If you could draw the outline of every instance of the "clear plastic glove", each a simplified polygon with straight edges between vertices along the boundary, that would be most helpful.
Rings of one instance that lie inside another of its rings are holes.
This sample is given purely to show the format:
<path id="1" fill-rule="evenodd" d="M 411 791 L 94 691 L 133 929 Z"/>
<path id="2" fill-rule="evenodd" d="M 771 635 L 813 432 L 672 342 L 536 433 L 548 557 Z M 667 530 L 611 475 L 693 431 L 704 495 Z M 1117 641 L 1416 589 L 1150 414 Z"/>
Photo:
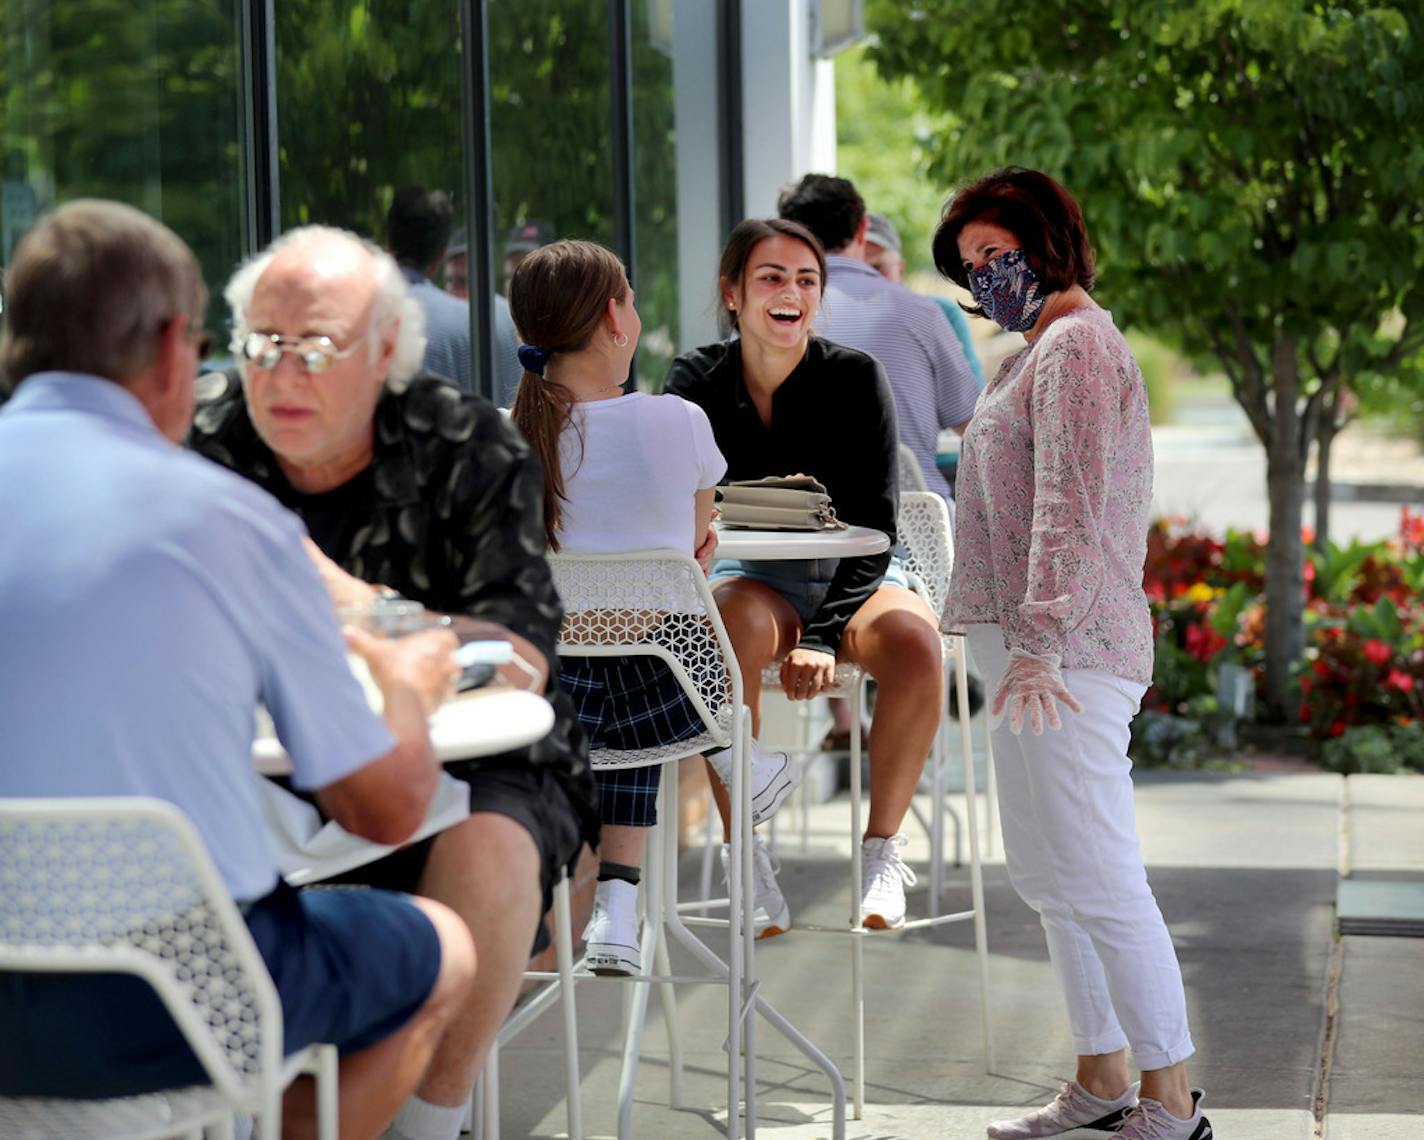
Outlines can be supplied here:
<path id="1" fill-rule="evenodd" d="M 1026 715 L 1034 735 L 1042 735 L 1045 723 L 1054 730 L 1061 729 L 1061 721 L 1055 701 L 1060 701 L 1074 712 L 1082 713 L 1083 707 L 1067 688 L 1060 670 L 1060 658 L 1056 655 L 1035 655 L 1019 648 L 1012 648 L 1009 655 L 1009 662 L 996 690 L 989 714 L 996 724 L 1001 720 L 1007 705 L 1010 731 L 1015 735 L 1021 735 Z"/>

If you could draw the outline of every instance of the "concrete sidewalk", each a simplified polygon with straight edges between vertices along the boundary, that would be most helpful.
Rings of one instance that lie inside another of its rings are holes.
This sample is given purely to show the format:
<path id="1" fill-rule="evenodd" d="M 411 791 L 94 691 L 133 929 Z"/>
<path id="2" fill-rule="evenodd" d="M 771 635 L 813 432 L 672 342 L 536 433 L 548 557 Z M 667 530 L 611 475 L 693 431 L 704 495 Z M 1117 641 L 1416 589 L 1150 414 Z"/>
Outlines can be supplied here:
<path id="1" fill-rule="evenodd" d="M 1138 778 L 1139 823 L 1152 881 L 1180 952 L 1198 1053 L 1190 1063 L 1193 1082 L 1206 1087 L 1208 1112 L 1222 1140 L 1424 1140 L 1424 939 L 1334 937 L 1334 900 L 1339 874 L 1424 874 L 1424 778 L 1148 773 Z M 848 1122 L 847 1137 L 981 1137 L 987 1121 L 1050 1098 L 1073 1065 L 1064 1015 L 1037 921 L 1008 885 L 1000 855 L 985 866 L 997 1065 L 984 1073 L 970 925 L 868 939 L 866 947 L 868 1080 L 865 1119 Z M 654 997 L 636 1087 L 635 1136 L 712 1137 L 723 1131 L 725 991 L 715 986 L 681 990 L 686 1110 L 667 1108 L 666 1039 Z M 851 1075 L 848 940 L 796 932 L 760 946 L 763 994 Z M 848 896 L 847 810 L 843 797 L 812 809 L 808 850 L 782 832 L 780 879 L 798 923 L 843 924 Z M 556 1009 L 503 1051 L 502 1115 L 504 1136 L 564 1136 L 561 1039 Z M 828 1083 L 763 1021 L 758 1028 L 760 1132 L 786 1140 L 830 1136 Z M 619 1064 L 619 1005 L 629 986 L 594 979 L 579 985 L 584 1130 L 589 1137 L 615 1135 Z M 953 872 L 949 907 L 968 905 L 967 872 Z M 683 864 L 684 898 L 695 892 L 698 852 L 688 852 Z M 911 859 L 923 870 L 925 837 L 912 831 Z"/>

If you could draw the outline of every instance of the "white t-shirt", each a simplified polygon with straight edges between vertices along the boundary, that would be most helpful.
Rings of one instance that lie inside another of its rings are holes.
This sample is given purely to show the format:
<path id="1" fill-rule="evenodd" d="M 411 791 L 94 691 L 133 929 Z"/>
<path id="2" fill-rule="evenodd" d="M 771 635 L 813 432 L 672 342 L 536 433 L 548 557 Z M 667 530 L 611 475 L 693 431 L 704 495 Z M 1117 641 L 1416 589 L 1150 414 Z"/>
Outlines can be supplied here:
<path id="1" fill-rule="evenodd" d="M 717 485 L 728 467 L 715 443 L 708 418 L 702 409 L 675 396 L 632 393 L 617 398 L 576 404 L 559 443 L 568 502 L 561 504 L 560 550 L 576 554 L 612 553 L 661 548 L 693 553 L 703 536 L 696 533 L 694 493 Z"/>

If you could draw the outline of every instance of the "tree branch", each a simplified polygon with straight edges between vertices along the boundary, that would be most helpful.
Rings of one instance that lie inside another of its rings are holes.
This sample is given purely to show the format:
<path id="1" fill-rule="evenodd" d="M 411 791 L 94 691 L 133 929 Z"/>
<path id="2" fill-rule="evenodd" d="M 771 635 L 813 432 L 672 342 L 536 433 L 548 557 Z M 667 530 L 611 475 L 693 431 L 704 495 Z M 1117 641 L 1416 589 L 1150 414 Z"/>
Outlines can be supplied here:
<path id="1" fill-rule="evenodd" d="M 1267 402 L 1268 386 L 1263 368 L 1247 333 L 1244 321 L 1235 303 L 1224 306 L 1232 330 L 1236 357 L 1241 367 L 1241 385 L 1237 393 L 1238 399 L 1263 445 L 1269 447 L 1272 435 L 1272 415 Z"/>

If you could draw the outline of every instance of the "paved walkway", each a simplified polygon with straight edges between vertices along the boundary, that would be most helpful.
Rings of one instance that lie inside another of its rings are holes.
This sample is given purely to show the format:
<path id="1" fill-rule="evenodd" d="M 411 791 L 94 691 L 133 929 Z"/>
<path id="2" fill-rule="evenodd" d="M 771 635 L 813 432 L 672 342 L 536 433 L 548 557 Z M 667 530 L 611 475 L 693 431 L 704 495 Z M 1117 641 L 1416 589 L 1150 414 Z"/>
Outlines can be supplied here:
<path id="1" fill-rule="evenodd" d="M 1424 1140 L 1424 939 L 1333 937 L 1333 909 L 1339 873 L 1424 877 L 1424 777 L 1341 777 L 1325 774 L 1148 774 L 1139 777 L 1139 825 L 1155 889 L 1179 947 L 1198 1050 L 1191 1077 L 1207 1089 L 1209 1114 L 1223 1140 Z M 986 1075 L 980 1048 L 971 931 L 967 924 L 907 935 L 873 937 L 866 946 L 869 1074 L 865 1118 L 848 1123 L 848 1137 L 981 1137 L 986 1121 L 1049 1098 L 1073 1064 L 1064 1018 L 1036 920 L 1012 892 L 999 857 L 986 867 L 997 1065 Z M 687 1110 L 668 1110 L 665 1040 L 655 999 L 638 1077 L 635 1134 L 640 1137 L 713 1137 L 724 1128 L 723 991 L 710 987 L 683 990 Z M 759 957 L 766 995 L 848 1072 L 851 1062 L 846 940 L 794 933 L 762 945 Z M 565 1134 L 557 1010 L 503 1052 L 503 1135 L 553 1137 Z M 842 798 L 812 809 L 809 850 L 784 837 L 782 882 L 798 922 L 843 922 L 847 902 L 846 809 Z M 828 1136 L 827 1084 L 765 1025 L 759 1031 L 761 1134 L 787 1140 Z M 579 987 L 585 1134 L 615 1134 L 619 1003 L 625 986 L 598 980 Z M 695 889 L 697 852 L 684 857 L 684 892 Z M 954 873 L 955 896 L 967 899 L 967 874 Z M 928 853 L 922 836 L 912 836 L 916 860 Z"/>
<path id="2" fill-rule="evenodd" d="M 1249 530 L 1265 530 L 1269 515 L 1266 493 L 1266 456 L 1243 411 L 1226 395 L 1185 382 L 1178 384 L 1174 423 L 1154 428 L 1155 472 L 1153 514 L 1184 516 L 1219 535 L 1227 526 Z M 1338 488 L 1331 510 L 1331 537 L 1340 543 L 1355 538 L 1370 542 L 1398 534 L 1401 499 L 1424 505 L 1424 453 L 1414 441 L 1389 435 L 1378 424 L 1350 424 L 1336 440 L 1332 454 L 1332 483 Z M 1391 500 L 1373 498 L 1370 488 L 1388 484 Z M 1305 525 L 1314 524 L 1314 512 L 1308 490 L 1304 516 Z M 1314 478 L 1313 462 L 1307 478 Z M 1349 493 L 1358 488 L 1364 497 Z"/>

